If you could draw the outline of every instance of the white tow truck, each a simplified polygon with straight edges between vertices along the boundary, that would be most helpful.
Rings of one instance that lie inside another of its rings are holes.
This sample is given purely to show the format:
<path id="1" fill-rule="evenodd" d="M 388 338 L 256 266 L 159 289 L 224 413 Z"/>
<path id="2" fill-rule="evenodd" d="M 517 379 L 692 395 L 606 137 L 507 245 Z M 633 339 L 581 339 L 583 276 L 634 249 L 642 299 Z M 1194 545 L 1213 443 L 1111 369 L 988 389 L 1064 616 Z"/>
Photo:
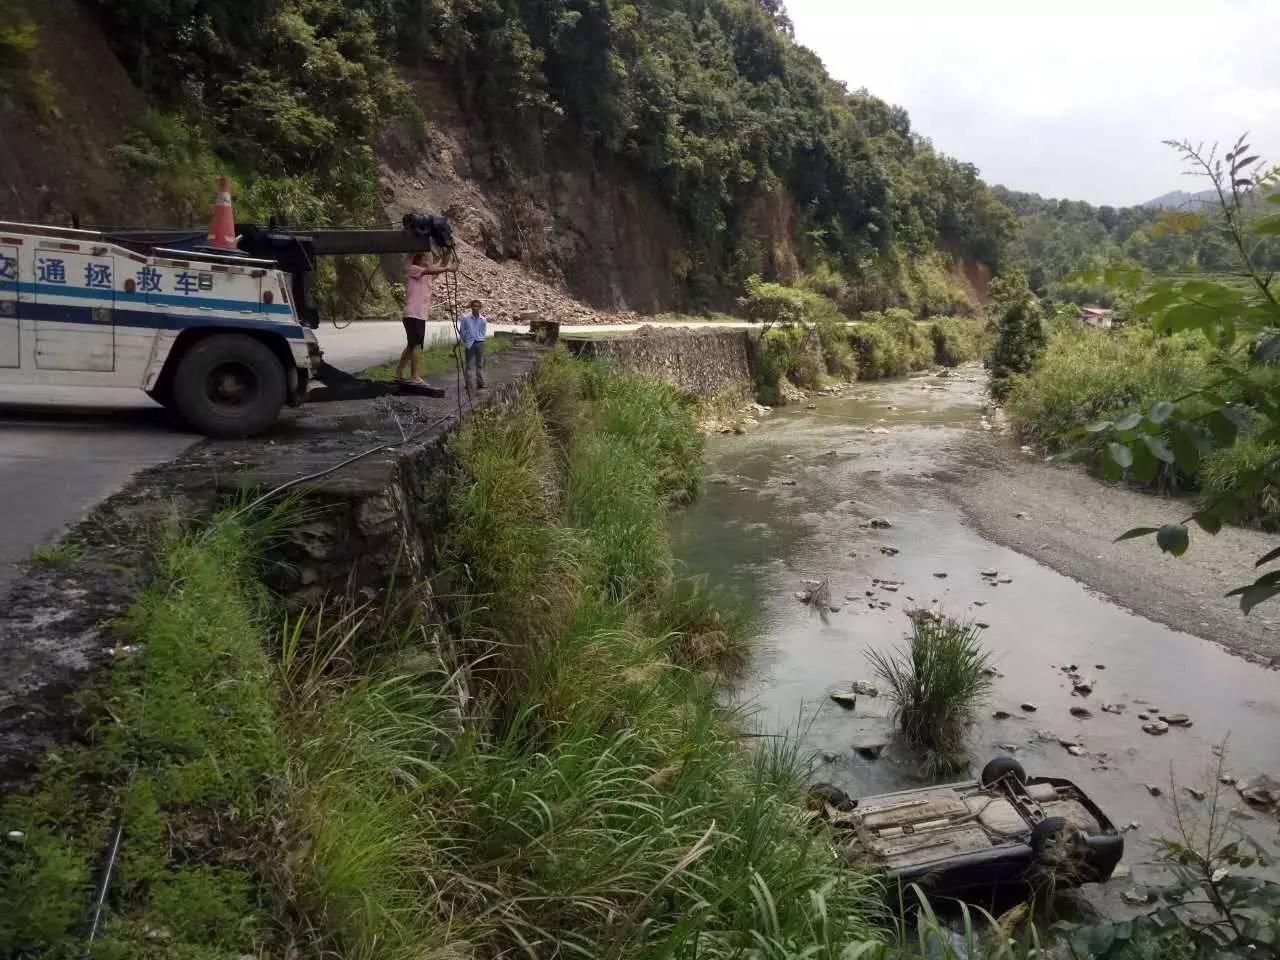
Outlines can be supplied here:
<path id="1" fill-rule="evenodd" d="M 207 249 L 203 231 L 88 230 L 0 221 L 0 385 L 140 388 L 199 432 L 216 437 L 249 437 L 271 426 L 285 403 L 379 395 L 404 389 L 358 380 L 325 364 L 314 330 L 320 319 L 310 299 L 310 277 L 317 255 L 408 252 L 451 245 L 451 231 L 443 219 L 420 214 L 406 216 L 403 230 L 339 230 L 295 232 L 272 225 L 237 224 L 239 250 Z M 308 391 L 314 380 L 325 381 L 325 389 Z"/>

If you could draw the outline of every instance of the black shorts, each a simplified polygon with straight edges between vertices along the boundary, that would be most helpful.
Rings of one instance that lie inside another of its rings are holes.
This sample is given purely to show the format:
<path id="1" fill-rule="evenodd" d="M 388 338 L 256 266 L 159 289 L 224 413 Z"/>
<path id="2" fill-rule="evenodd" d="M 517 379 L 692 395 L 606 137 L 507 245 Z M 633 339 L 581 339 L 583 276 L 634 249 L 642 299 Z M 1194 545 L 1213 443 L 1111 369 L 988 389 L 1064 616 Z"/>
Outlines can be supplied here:
<path id="1" fill-rule="evenodd" d="M 410 347 L 423 347 L 425 338 L 425 320 L 420 318 L 404 317 L 402 321 L 406 332 L 407 344 Z"/>

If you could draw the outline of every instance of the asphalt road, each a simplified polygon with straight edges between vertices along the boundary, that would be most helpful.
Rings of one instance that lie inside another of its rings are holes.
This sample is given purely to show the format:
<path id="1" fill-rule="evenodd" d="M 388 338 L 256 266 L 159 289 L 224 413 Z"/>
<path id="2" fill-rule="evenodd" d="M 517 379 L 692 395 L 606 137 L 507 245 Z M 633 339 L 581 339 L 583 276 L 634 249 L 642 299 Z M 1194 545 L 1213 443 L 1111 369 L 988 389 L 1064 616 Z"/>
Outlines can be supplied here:
<path id="1" fill-rule="evenodd" d="M 5 595 L 36 547 L 53 542 L 104 499 L 123 487 L 139 471 L 174 458 L 201 438 L 175 428 L 161 409 L 140 390 L 116 388 L 75 389 L 0 386 L 0 500 L 4 515 L 0 527 L 0 599 Z M 338 330 L 326 325 L 317 331 L 327 361 L 352 373 L 394 358 L 403 347 L 404 335 L 400 322 L 363 322 Z M 429 342 L 454 337 L 451 325 L 433 322 L 428 329 Z M 592 333 L 625 332 L 634 325 L 583 327 Z M 494 325 L 494 330 L 518 330 L 514 327 Z"/>

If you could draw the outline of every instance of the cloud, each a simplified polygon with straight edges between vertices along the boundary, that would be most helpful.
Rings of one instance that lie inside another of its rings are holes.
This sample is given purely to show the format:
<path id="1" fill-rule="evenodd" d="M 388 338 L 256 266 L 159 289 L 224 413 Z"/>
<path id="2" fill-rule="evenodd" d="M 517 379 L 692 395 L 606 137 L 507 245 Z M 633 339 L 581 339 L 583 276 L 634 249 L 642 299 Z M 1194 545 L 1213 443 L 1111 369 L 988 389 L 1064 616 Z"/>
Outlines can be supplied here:
<path id="1" fill-rule="evenodd" d="M 1272 119 L 1280 115 L 1280 74 L 1275 70 L 1274 38 L 1280 35 L 1280 3 L 1246 0 L 1080 0 L 1069 7 L 1002 0 L 967 7 L 939 0 L 910 0 L 887 10 L 854 0 L 788 0 L 798 40 L 820 55 L 834 77 L 908 108 L 915 128 L 943 151 L 978 165 L 987 181 L 1042 193 L 1118 205 L 1136 203 L 1171 189 L 1198 187 L 1182 179 L 1180 161 L 1160 140 L 1171 138 L 1229 142 L 1246 129 L 1266 156 L 1280 162 L 1280 133 Z"/>

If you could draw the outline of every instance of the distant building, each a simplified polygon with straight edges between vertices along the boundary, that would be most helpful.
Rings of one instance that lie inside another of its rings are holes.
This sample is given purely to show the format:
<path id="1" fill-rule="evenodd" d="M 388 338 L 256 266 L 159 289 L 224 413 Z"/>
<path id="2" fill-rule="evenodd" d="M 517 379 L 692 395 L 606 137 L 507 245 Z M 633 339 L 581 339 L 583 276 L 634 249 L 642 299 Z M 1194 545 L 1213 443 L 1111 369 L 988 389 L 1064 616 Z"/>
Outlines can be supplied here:
<path id="1" fill-rule="evenodd" d="M 1097 306 L 1084 306 L 1080 308 L 1082 321 L 1087 325 L 1100 329 L 1110 329 L 1113 324 L 1113 309 Z"/>

